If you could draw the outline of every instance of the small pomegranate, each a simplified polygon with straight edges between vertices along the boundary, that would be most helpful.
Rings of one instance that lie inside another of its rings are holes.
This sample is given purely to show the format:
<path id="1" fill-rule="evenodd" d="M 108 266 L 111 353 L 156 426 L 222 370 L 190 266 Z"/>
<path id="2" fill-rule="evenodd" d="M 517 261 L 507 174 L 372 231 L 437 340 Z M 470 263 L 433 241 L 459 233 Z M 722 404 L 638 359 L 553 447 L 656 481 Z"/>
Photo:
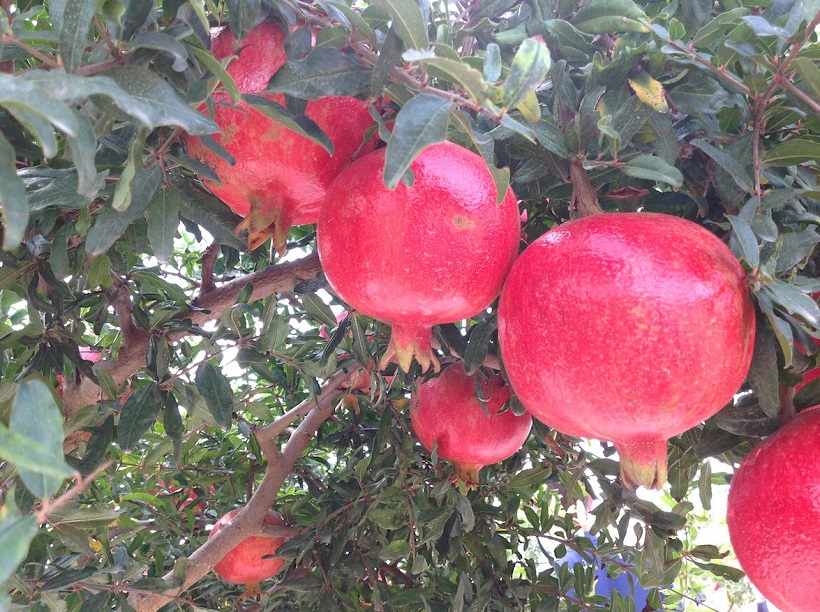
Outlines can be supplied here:
<path id="1" fill-rule="evenodd" d="M 817 499 L 820 491 L 820 406 L 803 412 L 764 441 L 747 456 L 732 479 L 728 500 L 727 522 L 732 545 L 742 568 L 752 582 L 768 600 L 784 612 L 806 612 L 817 609 L 817 587 L 820 582 L 820 506 Z"/>
<path id="2" fill-rule="evenodd" d="M 510 189 L 501 204 L 495 204 L 496 189 L 489 171 L 480 156 L 452 143 L 445 142 L 426 147 L 410 166 L 415 179 L 412 188 L 400 183 L 395 190 L 389 190 L 382 181 L 386 150 L 378 150 L 360 158 L 341 173 L 331 186 L 320 214 L 317 239 L 319 254 L 326 277 L 338 295 L 356 309 L 392 325 L 392 338 L 379 367 L 383 367 L 394 355 L 403 370 L 408 371 L 414 356 L 425 369 L 440 366 L 431 348 L 431 326 L 461 320 L 486 308 L 496 297 L 519 249 L 519 213 L 514 195 Z"/>
<path id="3" fill-rule="evenodd" d="M 754 310 L 742 267 L 722 241 L 698 225 L 670 215 L 650 213 L 614 213 L 590 216 L 562 224 L 535 240 L 516 262 L 504 286 L 499 307 L 499 341 L 504 364 L 513 389 L 534 417 L 568 435 L 613 441 L 621 458 L 621 476 L 626 486 L 660 488 L 666 480 L 667 440 L 693 427 L 723 407 L 743 383 L 751 361 L 755 326 Z"/>
<path id="4" fill-rule="evenodd" d="M 358 152 L 372 150 L 376 142 L 364 143 L 364 134 L 372 122 L 367 103 L 351 97 L 335 96 L 308 101 L 305 112 L 326 134 L 335 147 L 333 155 L 314 142 L 272 120 L 243 102 L 233 107 L 227 93 L 220 90 L 211 95 L 215 104 L 214 119 L 224 133 L 214 138 L 236 159 L 233 166 L 207 148 L 198 137 L 185 135 L 189 155 L 214 169 L 222 185 L 203 179 L 203 184 L 235 212 L 246 217 L 238 229 L 249 229 L 249 247 L 252 251 L 272 235 L 275 249 L 283 254 L 290 226 L 316 223 L 320 205 L 330 183 Z M 226 68 L 242 93 L 260 94 L 266 89 L 271 76 L 288 61 L 283 45 L 286 36 L 275 22 L 269 20 L 257 25 L 239 45 L 229 28 L 222 29 L 212 40 L 212 52 L 218 60 L 236 53 L 240 57 Z M 263 94 L 268 99 L 284 105 L 283 94 Z"/>
<path id="5" fill-rule="evenodd" d="M 441 376 L 429 380 L 420 386 L 411 403 L 410 415 L 412 426 L 422 445 L 431 452 L 435 443 L 439 456 L 456 464 L 458 477 L 470 487 L 479 483 L 479 470 L 484 466 L 499 462 L 510 457 L 522 447 L 530 432 L 532 420 L 528 413 L 518 417 L 509 410 L 498 414 L 510 397 L 510 391 L 500 375 L 491 372 L 486 380 L 465 374 L 463 363 L 459 362 L 446 368 Z M 476 379 L 481 384 L 487 413 L 483 410 L 476 396 Z"/>
<path id="6" fill-rule="evenodd" d="M 258 582 L 273 577 L 284 567 L 285 560 L 280 558 L 264 558 L 274 554 L 286 540 L 282 538 L 274 538 L 263 535 L 257 535 L 246 538 L 225 555 L 214 567 L 214 571 L 225 581 L 237 584 L 245 584 L 245 597 L 252 597 L 260 592 Z M 243 508 L 237 508 L 227 513 L 218 519 L 209 535 L 209 539 L 217 533 L 237 515 Z M 263 526 L 285 526 L 284 518 L 278 513 L 269 509 L 263 521 Z"/>

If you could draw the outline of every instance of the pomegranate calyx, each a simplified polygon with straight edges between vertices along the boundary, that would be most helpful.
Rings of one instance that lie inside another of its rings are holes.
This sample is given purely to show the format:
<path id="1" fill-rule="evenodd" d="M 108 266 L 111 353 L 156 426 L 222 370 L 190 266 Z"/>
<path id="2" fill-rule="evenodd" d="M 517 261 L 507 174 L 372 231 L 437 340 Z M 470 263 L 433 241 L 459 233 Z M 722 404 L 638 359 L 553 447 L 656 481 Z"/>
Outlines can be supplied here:
<path id="1" fill-rule="evenodd" d="M 479 483 L 479 474 L 480 470 L 483 466 L 475 464 L 460 464 L 456 463 L 456 472 L 457 478 L 464 482 L 468 490 L 477 490 Z"/>
<path id="2" fill-rule="evenodd" d="M 240 597 L 240 601 L 243 602 L 249 599 L 257 599 L 261 597 L 264 593 L 261 588 L 259 581 L 253 581 L 244 584 L 244 592 Z"/>
<path id="3" fill-rule="evenodd" d="M 640 486 L 650 489 L 661 489 L 667 478 L 667 441 L 654 439 L 639 439 L 614 444 L 620 458 L 621 478 L 625 486 L 633 490 Z"/>
<path id="4" fill-rule="evenodd" d="M 391 338 L 387 350 L 379 363 L 379 369 L 384 370 L 392 358 L 396 359 L 400 367 L 405 373 L 409 372 L 414 357 L 422 367 L 422 371 L 426 371 L 432 366 L 437 374 L 440 370 L 440 363 L 433 351 L 431 344 L 432 329 L 427 326 L 392 324 Z"/>
<path id="5" fill-rule="evenodd" d="M 248 247 L 251 252 L 260 246 L 271 236 L 274 248 L 280 257 L 286 252 L 287 237 L 293 221 L 293 215 L 288 212 L 284 206 L 272 206 L 270 202 L 264 205 L 257 201 L 252 201 L 250 211 L 236 227 L 236 234 L 239 235 L 243 230 L 248 229 Z"/>

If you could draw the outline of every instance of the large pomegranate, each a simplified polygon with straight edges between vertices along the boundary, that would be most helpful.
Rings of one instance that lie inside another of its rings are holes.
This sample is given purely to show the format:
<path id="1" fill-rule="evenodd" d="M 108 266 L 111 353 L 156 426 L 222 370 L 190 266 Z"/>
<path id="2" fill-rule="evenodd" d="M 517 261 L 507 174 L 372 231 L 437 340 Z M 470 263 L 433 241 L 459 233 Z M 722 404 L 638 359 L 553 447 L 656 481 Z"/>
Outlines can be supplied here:
<path id="1" fill-rule="evenodd" d="M 454 144 L 446 142 L 426 147 L 410 166 L 415 179 L 412 188 L 400 183 L 395 190 L 389 190 L 382 181 L 385 151 L 379 150 L 362 157 L 345 169 L 331 186 L 318 220 L 318 250 L 326 277 L 338 295 L 356 309 L 392 325 L 391 344 L 381 363 L 382 368 L 394 354 L 401 368 L 408 372 L 414 356 L 424 368 L 440 367 L 430 345 L 432 325 L 462 320 L 486 308 L 496 297 L 519 249 L 519 215 L 516 200 L 510 189 L 501 204 L 495 204 L 496 189 L 489 171 L 480 156 Z"/>
<path id="2" fill-rule="evenodd" d="M 274 554 L 286 540 L 282 538 L 274 538 L 262 535 L 247 537 L 225 555 L 214 567 L 214 571 L 225 581 L 237 584 L 245 584 L 245 596 L 251 596 L 259 592 L 259 582 L 272 577 L 280 571 L 284 565 L 285 560 L 280 558 L 263 558 Z M 223 526 L 229 523 L 243 508 L 238 508 L 229 512 L 218 519 L 209 535 L 209 539 L 219 532 Z M 269 509 L 263 521 L 263 526 L 285 526 L 284 518 L 278 513 Z"/>
<path id="3" fill-rule="evenodd" d="M 719 239 L 697 224 L 672 216 L 650 213 L 616 213 L 591 216 L 565 223 L 549 231 L 530 245 L 516 262 L 504 286 L 499 307 L 499 338 L 503 361 L 514 391 L 535 418 L 569 435 L 614 441 L 621 459 L 621 474 L 625 485 L 660 488 L 666 480 L 666 441 L 708 418 L 729 402 L 744 380 L 750 364 L 754 340 L 754 310 L 741 265 Z"/>
<path id="4" fill-rule="evenodd" d="M 462 362 L 446 367 L 442 375 L 423 383 L 413 397 L 410 412 L 412 426 L 422 445 L 431 451 L 436 443 L 439 456 L 456 464 L 458 476 L 469 486 L 477 486 L 480 467 L 505 460 L 518 451 L 527 439 L 531 428 L 532 420 L 529 414 L 515 416 L 510 409 L 498 414 L 510 396 L 510 391 L 500 375 L 491 372 L 486 381 L 466 374 Z M 481 384 L 487 413 L 483 410 L 476 396 L 476 379 Z"/>
<path id="5" fill-rule="evenodd" d="M 185 135 L 189 155 L 214 169 L 222 185 L 203 179 L 204 186 L 245 219 L 238 229 L 249 229 L 249 248 L 255 249 L 271 235 L 277 252 L 284 253 L 289 227 L 316 222 L 319 208 L 329 184 L 359 151 L 370 151 L 375 145 L 373 141 L 364 144 L 364 135 L 372 120 L 366 103 L 351 97 L 334 96 L 308 101 L 305 114 L 322 129 L 334 145 L 333 156 L 317 144 L 276 122 L 242 102 L 236 107 L 232 106 L 228 94 L 220 90 L 211 95 L 216 105 L 214 119 L 224 133 L 214 138 L 236 159 L 233 166 L 204 146 L 198 137 Z M 242 93 L 262 94 L 272 76 L 287 60 L 283 45 L 286 36 L 274 21 L 265 21 L 254 28 L 239 45 L 229 28 L 222 29 L 212 40 L 211 50 L 218 60 L 236 53 L 240 57 L 226 68 Z M 284 106 L 283 94 L 265 94 L 267 98 Z"/>
<path id="6" fill-rule="evenodd" d="M 818 609 L 817 588 L 820 583 L 820 458 L 820 406 L 805 411 L 768 438 L 748 455 L 732 478 L 728 501 L 727 523 L 733 548 L 742 567 L 751 581 L 767 599 L 784 612 L 807 612 Z"/>

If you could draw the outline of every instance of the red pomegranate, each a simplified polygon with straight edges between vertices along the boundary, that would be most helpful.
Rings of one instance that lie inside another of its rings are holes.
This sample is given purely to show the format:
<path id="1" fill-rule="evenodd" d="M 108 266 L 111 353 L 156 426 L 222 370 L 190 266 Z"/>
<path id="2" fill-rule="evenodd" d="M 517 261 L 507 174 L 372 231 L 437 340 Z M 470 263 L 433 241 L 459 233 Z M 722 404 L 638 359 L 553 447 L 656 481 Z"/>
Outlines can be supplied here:
<path id="1" fill-rule="evenodd" d="M 425 148 L 410 166 L 415 179 L 412 188 L 401 183 L 391 192 L 382 181 L 386 152 L 380 149 L 353 162 L 332 184 L 318 220 L 318 250 L 325 275 L 336 293 L 353 307 L 392 326 L 390 346 L 379 366 L 383 367 L 394 355 L 402 369 L 408 371 L 414 356 L 425 369 L 440 366 L 431 348 L 431 326 L 461 320 L 486 308 L 497 295 L 519 248 L 519 215 L 516 200 L 510 189 L 501 204 L 495 204 L 496 188 L 482 157 L 447 141 Z"/>
<path id="2" fill-rule="evenodd" d="M 476 378 L 465 373 L 463 363 L 459 362 L 446 368 L 441 375 L 422 384 L 413 397 L 410 410 L 411 423 L 416 434 L 423 446 L 431 451 L 436 443 L 438 455 L 456 464 L 458 477 L 471 487 L 479 483 L 479 470 L 484 466 L 499 462 L 510 457 L 519 450 L 526 440 L 531 429 L 532 419 L 528 413 L 518 417 L 509 410 L 498 414 L 511 395 L 501 376 L 490 372 L 488 382 L 479 378 L 485 399 L 486 414 L 476 396 Z"/>
<path id="3" fill-rule="evenodd" d="M 259 582 L 272 577 L 278 573 L 284 565 L 285 560 L 280 558 L 263 558 L 274 554 L 286 540 L 282 538 L 274 538 L 262 535 L 247 537 L 225 555 L 214 567 L 214 571 L 225 581 L 237 584 L 245 584 L 245 596 L 253 596 L 259 592 Z M 237 515 L 243 508 L 238 508 L 229 512 L 218 519 L 209 535 L 209 539 L 217 533 Z M 284 519 L 279 513 L 269 510 L 263 521 L 263 526 L 285 526 Z"/>
<path id="4" fill-rule="evenodd" d="M 744 380 L 750 364 L 754 341 L 755 315 L 743 268 L 722 241 L 697 224 L 669 215 L 650 213 L 615 213 L 590 216 L 562 224 L 535 240 L 516 262 L 504 286 L 499 307 L 499 342 L 504 363 L 512 388 L 534 417 L 568 435 L 613 441 L 621 458 L 621 475 L 626 486 L 660 488 L 666 480 L 667 440 L 708 418 L 729 402 Z"/>
<path id="5" fill-rule="evenodd" d="M 95 363 L 101 360 L 102 356 L 98 350 L 90 347 L 79 347 L 79 352 L 82 359 Z M 57 374 L 56 379 L 58 384 L 55 390 L 58 396 L 62 399 L 63 395 L 64 375 Z M 77 382 L 79 382 L 79 371 L 77 374 L 78 377 Z"/>
<path id="6" fill-rule="evenodd" d="M 290 226 L 316 223 L 320 204 L 330 183 L 358 152 L 371 150 L 375 145 L 374 141 L 364 144 L 364 135 L 372 120 L 366 103 L 351 97 L 334 96 L 308 101 L 305 114 L 322 129 L 334 145 L 333 156 L 317 144 L 276 122 L 244 103 L 233 106 L 227 93 L 220 90 L 211 95 L 215 105 L 215 121 L 224 133 L 214 138 L 236 159 L 233 166 L 204 146 L 198 137 L 185 135 L 189 155 L 214 169 L 222 185 L 203 179 L 203 184 L 237 213 L 246 217 L 238 229 L 249 229 L 249 249 L 255 249 L 271 235 L 277 252 L 283 254 Z M 240 57 L 226 68 L 242 93 L 262 94 L 271 77 L 287 60 L 283 45 L 286 36 L 274 21 L 265 21 L 254 28 L 239 45 L 229 28 L 222 29 L 212 40 L 212 53 L 220 60 L 235 53 Z M 283 94 L 265 94 L 267 98 L 284 106 Z"/>
<path id="7" fill-rule="evenodd" d="M 728 500 L 727 522 L 732 545 L 743 570 L 763 595 L 783 612 L 806 612 L 818 609 L 817 591 L 820 584 L 820 451 L 820 406 L 799 413 L 797 417 L 768 438 L 747 456 L 732 479 Z"/>

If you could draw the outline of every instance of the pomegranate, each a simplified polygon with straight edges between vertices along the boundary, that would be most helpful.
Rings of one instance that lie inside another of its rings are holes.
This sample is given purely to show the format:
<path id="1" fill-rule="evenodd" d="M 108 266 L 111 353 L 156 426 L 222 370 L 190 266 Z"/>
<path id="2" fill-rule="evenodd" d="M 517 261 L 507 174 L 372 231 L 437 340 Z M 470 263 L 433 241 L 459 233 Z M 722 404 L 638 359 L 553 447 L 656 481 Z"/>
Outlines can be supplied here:
<path id="1" fill-rule="evenodd" d="M 215 170 L 222 185 L 203 179 L 203 184 L 235 212 L 246 217 L 236 230 L 249 229 L 249 247 L 252 251 L 272 235 L 275 250 L 283 254 L 290 226 L 316 223 L 319 208 L 329 184 L 359 151 L 370 151 L 376 141 L 364 142 L 364 134 L 372 122 L 367 103 L 351 97 L 335 96 L 309 101 L 305 112 L 326 134 L 335 147 L 333 155 L 314 142 L 272 120 L 243 102 L 232 107 L 228 94 L 220 90 L 211 95 L 215 104 L 214 119 L 224 133 L 215 139 L 236 159 L 233 166 L 207 148 L 197 136 L 185 135 L 189 155 Z M 212 52 L 218 60 L 237 53 L 239 57 L 226 70 L 234 79 L 241 93 L 261 94 L 266 88 L 271 77 L 287 60 L 283 45 L 286 36 L 274 21 L 266 21 L 256 26 L 239 45 L 229 28 L 222 29 L 212 40 Z M 284 105 L 283 94 L 264 94 L 267 99 Z"/>
<path id="2" fill-rule="evenodd" d="M 415 179 L 412 188 L 401 183 L 391 192 L 382 181 L 386 150 L 378 150 L 355 161 L 332 183 L 318 220 L 318 250 L 325 275 L 336 293 L 354 308 L 392 325 L 392 338 L 379 367 L 383 368 L 394 355 L 402 369 L 408 372 L 414 356 L 425 370 L 432 365 L 437 371 L 440 365 L 431 348 L 431 326 L 461 320 L 486 308 L 497 295 L 519 249 L 519 215 L 516 200 L 510 189 L 501 204 L 495 204 L 496 188 L 482 157 L 452 143 L 445 142 L 426 147 L 410 166 Z"/>
<path id="3" fill-rule="evenodd" d="M 698 225 L 676 217 L 653 213 L 612 213 L 586 217 L 560 225 L 533 242 L 516 262 L 505 284 L 499 305 L 499 338 L 502 357 L 512 388 L 534 417 L 565 434 L 613 441 L 621 458 L 621 477 L 627 486 L 660 488 L 666 480 L 666 441 L 708 418 L 729 402 L 746 377 L 754 343 L 755 316 L 743 269 L 727 247 L 716 237 Z"/>
<path id="4" fill-rule="evenodd" d="M 463 363 L 459 362 L 446 368 L 441 375 L 422 384 L 414 395 L 410 411 L 412 427 L 423 446 L 431 451 L 436 443 L 438 455 L 456 464 L 458 477 L 470 487 L 478 484 L 479 470 L 484 466 L 499 462 L 510 457 L 519 450 L 528 437 L 532 422 L 530 415 L 515 416 L 510 410 L 498 414 L 510 397 L 510 391 L 500 375 L 491 372 L 487 381 L 477 378 L 482 387 L 487 414 L 482 408 L 476 396 L 476 378 L 465 373 Z"/>
<path id="5" fill-rule="evenodd" d="M 743 569 L 751 581 L 767 599 L 784 612 L 806 612 L 817 609 L 817 586 L 820 582 L 820 506 L 818 499 L 820 488 L 820 408 L 816 407 L 801 412 L 797 417 L 768 438 L 747 456 L 732 479 L 728 500 L 727 522 L 732 546 Z"/>
<path id="6" fill-rule="evenodd" d="M 287 540 L 283 538 L 274 538 L 263 535 L 256 535 L 246 538 L 225 555 L 214 567 L 214 571 L 225 581 L 237 584 L 245 584 L 245 595 L 249 597 L 259 593 L 259 582 L 272 577 L 280 571 L 284 565 L 285 560 L 280 558 L 263 558 L 274 554 L 279 547 Z M 237 515 L 243 508 L 238 508 L 229 512 L 218 519 L 209 535 L 209 539 L 217 533 Z M 269 509 L 263 521 L 263 526 L 285 526 L 284 518 L 278 513 Z"/>
<path id="7" fill-rule="evenodd" d="M 819 367 L 808 370 L 803 373 L 802 381 L 794 386 L 795 392 L 797 392 L 804 387 L 804 386 L 820 377 L 820 367 Z M 820 340 L 812 338 L 815 344 L 820 347 Z"/>
<path id="8" fill-rule="evenodd" d="M 98 350 L 88 347 L 79 347 L 79 352 L 82 359 L 95 363 L 101 360 L 102 356 Z M 64 375 L 57 374 L 56 379 L 58 384 L 55 390 L 58 396 L 62 399 L 63 395 Z M 77 382 L 79 382 L 80 373 L 77 372 Z"/>

